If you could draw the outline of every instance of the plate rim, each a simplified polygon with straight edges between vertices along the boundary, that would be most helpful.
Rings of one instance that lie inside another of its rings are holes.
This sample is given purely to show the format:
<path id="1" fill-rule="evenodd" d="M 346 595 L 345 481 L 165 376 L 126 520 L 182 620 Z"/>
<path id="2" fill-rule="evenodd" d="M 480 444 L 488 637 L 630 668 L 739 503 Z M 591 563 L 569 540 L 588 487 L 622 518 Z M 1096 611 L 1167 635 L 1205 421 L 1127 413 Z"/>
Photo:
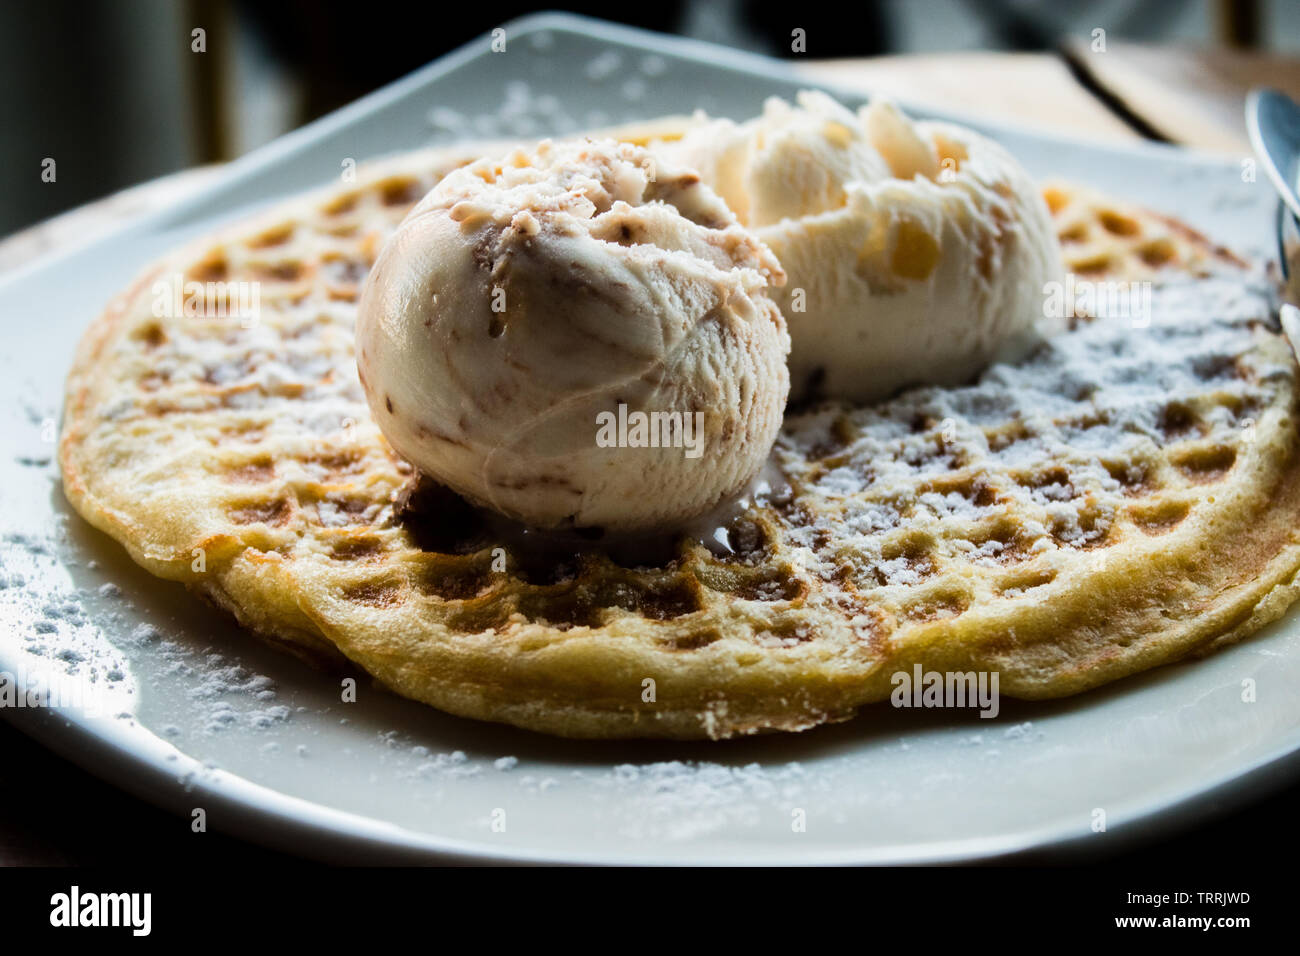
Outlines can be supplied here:
<path id="1" fill-rule="evenodd" d="M 1197 791 L 1148 801 L 1108 822 L 1105 836 L 1058 824 L 1009 835 L 945 840 L 865 851 L 861 848 L 793 854 L 778 851 L 735 858 L 720 856 L 673 858 L 671 853 L 574 852 L 494 847 L 489 843 L 422 833 L 355 812 L 332 808 L 203 764 L 154 735 L 135 720 L 79 720 L 67 708 L 3 708 L 9 723 L 64 759 L 125 792 L 183 819 L 201 800 L 213 829 L 287 854 L 326 863 L 360 865 L 440 864 L 628 866 L 848 866 L 935 865 L 1045 862 L 1092 862 L 1230 812 L 1300 778 L 1300 741 L 1289 747 L 1283 744 L 1241 769 L 1221 772 Z M 128 746 L 133 736 L 143 747 Z"/>

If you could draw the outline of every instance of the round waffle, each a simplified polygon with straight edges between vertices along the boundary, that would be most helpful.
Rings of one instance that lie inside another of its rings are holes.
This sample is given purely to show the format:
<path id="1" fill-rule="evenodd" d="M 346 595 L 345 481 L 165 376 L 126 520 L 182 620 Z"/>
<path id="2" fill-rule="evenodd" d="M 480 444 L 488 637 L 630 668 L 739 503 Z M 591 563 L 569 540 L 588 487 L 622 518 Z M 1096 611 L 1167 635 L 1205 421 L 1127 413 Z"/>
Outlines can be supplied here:
<path id="1" fill-rule="evenodd" d="M 1068 264 L 1085 279 L 1140 277 L 1156 280 L 1147 311 L 1133 318 L 1075 316 L 1070 329 L 1019 365 L 994 367 L 971 387 L 918 390 L 871 408 L 828 405 L 789 414 L 773 454 L 774 478 L 728 524 L 722 549 L 683 536 L 665 555 L 632 560 L 594 546 L 530 561 L 477 512 L 438 490 L 403 489 L 411 475 L 372 423 L 356 374 L 351 334 L 359 286 L 385 237 L 441 174 L 471 157 L 443 152 L 410 155 L 368 170 L 358 181 L 298 200 L 150 268 L 88 329 L 69 377 L 61 454 L 65 492 L 77 509 L 156 575 L 185 582 L 262 635 L 318 658 L 347 658 L 397 692 L 457 714 L 577 737 L 712 737 L 813 727 L 889 697 L 898 671 L 998 672 L 1002 694 L 1031 699 L 1070 694 L 1243 637 L 1279 615 L 1296 596 L 1300 486 L 1294 416 L 1298 367 L 1273 318 L 1270 294 L 1230 257 L 1175 222 L 1060 184 L 1047 188 Z M 164 301 L 174 276 L 206 284 L 203 314 L 179 314 Z M 257 282 L 261 301 L 255 316 L 236 316 L 238 282 Z"/>

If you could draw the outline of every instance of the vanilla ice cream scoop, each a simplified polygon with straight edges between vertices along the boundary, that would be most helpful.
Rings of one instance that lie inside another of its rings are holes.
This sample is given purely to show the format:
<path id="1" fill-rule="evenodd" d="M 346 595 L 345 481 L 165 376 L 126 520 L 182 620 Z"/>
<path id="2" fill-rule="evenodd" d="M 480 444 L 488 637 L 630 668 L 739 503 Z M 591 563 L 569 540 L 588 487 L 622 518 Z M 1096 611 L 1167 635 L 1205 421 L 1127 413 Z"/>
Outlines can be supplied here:
<path id="1" fill-rule="evenodd" d="M 362 291 L 357 330 L 358 369 L 375 419 L 394 449 L 422 472 L 480 504 L 536 527 L 593 527 L 632 532 L 686 523 L 744 488 L 765 461 L 779 427 L 788 390 L 786 325 L 768 292 L 785 280 L 778 262 L 695 172 L 654 158 L 640 146 L 586 140 L 550 143 L 467 166 L 448 175 L 419 203 L 384 247 Z"/>
<path id="2" fill-rule="evenodd" d="M 853 113 L 821 92 L 801 92 L 795 106 L 772 98 L 759 118 L 739 124 L 724 119 L 704 121 L 678 141 L 655 147 L 663 157 L 697 169 L 777 257 L 789 279 L 775 294 L 791 335 L 790 376 L 793 397 L 823 395 L 858 401 L 877 400 L 912 384 L 957 384 L 970 379 L 995 358 L 1015 356 L 1043 327 L 1045 285 L 1064 275 L 1058 245 L 1046 205 L 1026 171 L 1000 146 L 968 129 L 940 122 L 913 122 L 884 99 Z"/>

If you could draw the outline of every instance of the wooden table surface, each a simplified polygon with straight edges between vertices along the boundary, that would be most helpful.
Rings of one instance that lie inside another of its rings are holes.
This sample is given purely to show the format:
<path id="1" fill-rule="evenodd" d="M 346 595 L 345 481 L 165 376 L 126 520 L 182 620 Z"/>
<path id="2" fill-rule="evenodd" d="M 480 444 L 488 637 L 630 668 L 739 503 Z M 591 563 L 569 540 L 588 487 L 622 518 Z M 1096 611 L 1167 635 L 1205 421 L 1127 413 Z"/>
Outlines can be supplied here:
<path id="1" fill-rule="evenodd" d="M 1300 99 L 1300 62 L 1266 57 L 1153 48 L 1114 43 L 1103 54 L 1081 44 L 1068 44 L 1060 53 L 915 55 L 803 63 L 798 67 L 811 79 L 895 96 L 910 102 L 1110 143 L 1156 138 L 1231 155 L 1248 155 L 1241 110 L 1245 94 L 1252 85 L 1271 84 Z M 0 787 L 0 865 L 109 863 L 127 848 L 138 865 L 171 865 L 179 860 L 174 828 L 185 823 L 101 784 L 0 723 L 0 747 L 11 769 L 20 766 L 24 787 Z M 172 204 L 210 181 L 220 167 L 202 167 L 164 177 L 79 208 L 0 241 L 0 274 L 67 244 L 86 241 L 137 215 Z M 1163 847 L 1161 852 L 1203 863 L 1207 856 L 1234 860 L 1243 844 L 1275 845 L 1279 834 L 1270 821 L 1286 819 L 1300 797 L 1300 786 Z M 213 834 L 197 856 L 192 841 L 184 841 L 186 864 L 288 861 L 280 856 Z M 1293 824 L 1284 839 L 1294 845 Z"/>

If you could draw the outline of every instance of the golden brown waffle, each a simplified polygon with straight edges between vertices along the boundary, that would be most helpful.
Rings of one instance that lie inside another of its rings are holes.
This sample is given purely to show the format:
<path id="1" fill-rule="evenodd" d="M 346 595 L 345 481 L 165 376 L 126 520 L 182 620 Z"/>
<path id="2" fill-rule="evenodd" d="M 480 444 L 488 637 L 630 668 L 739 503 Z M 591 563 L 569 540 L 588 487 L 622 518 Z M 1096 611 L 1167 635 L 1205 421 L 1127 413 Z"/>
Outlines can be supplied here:
<path id="1" fill-rule="evenodd" d="M 1043 195 L 1054 218 L 1065 264 L 1077 277 L 1148 280 L 1172 270 L 1199 277 L 1224 266 L 1246 267 L 1246 263 L 1225 248 L 1213 244 L 1203 235 L 1177 220 L 1115 199 L 1093 190 L 1062 182 L 1048 182 L 1043 189 Z"/>
<path id="2" fill-rule="evenodd" d="M 1238 269 L 1193 282 L 1189 276 L 1232 263 L 1168 220 L 1056 185 L 1048 196 L 1087 277 L 1158 276 L 1151 323 L 1085 319 L 1019 366 L 994 368 L 974 387 L 921 390 L 872 408 L 829 406 L 789 416 L 773 457 L 785 473 L 729 526 L 729 554 L 684 538 L 654 566 L 626 567 L 596 548 L 539 563 L 507 549 L 505 572 L 494 569 L 495 530 L 454 498 L 431 496 L 416 523 L 398 519 L 393 499 L 410 476 L 370 420 L 353 364 L 352 325 L 358 288 L 383 239 L 438 176 L 465 156 L 420 153 L 371 171 L 359 182 L 297 201 L 147 271 L 87 332 L 70 375 L 61 455 L 67 496 L 154 574 L 188 583 L 261 634 L 312 654 L 346 657 L 398 692 L 461 715 L 580 737 L 711 737 L 802 728 L 849 717 L 860 705 L 888 698 L 896 671 L 998 671 L 1002 693 L 1031 699 L 1069 694 L 1245 636 L 1282 612 L 1295 596 L 1300 500 L 1295 433 L 1296 363 L 1269 316 L 1269 296 Z M 198 280 L 261 282 L 260 318 L 248 329 L 236 318 L 154 316 L 155 284 L 178 272 Z M 1154 254 L 1148 242 L 1167 236 L 1175 254 Z"/>

